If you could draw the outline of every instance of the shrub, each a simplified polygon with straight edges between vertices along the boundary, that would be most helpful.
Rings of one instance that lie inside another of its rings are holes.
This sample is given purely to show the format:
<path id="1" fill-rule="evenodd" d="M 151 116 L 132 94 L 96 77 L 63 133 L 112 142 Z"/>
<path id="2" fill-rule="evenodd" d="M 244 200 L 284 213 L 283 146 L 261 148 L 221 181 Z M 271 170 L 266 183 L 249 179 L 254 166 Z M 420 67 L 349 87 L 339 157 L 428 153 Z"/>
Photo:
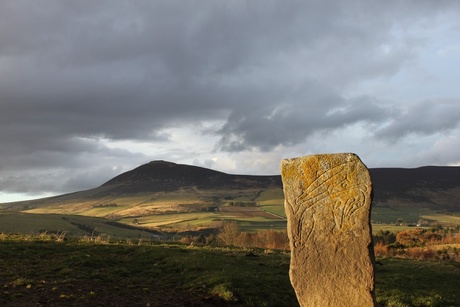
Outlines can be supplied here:
<path id="1" fill-rule="evenodd" d="M 374 252 L 375 256 L 380 257 L 387 256 L 388 254 L 388 247 L 382 242 L 378 242 L 374 247 Z"/>
<path id="2" fill-rule="evenodd" d="M 423 239 L 423 235 L 425 231 L 422 229 L 417 229 L 415 230 L 407 230 L 399 232 L 396 236 L 396 242 L 402 245 L 409 247 L 422 246 L 424 241 Z"/>
<path id="3" fill-rule="evenodd" d="M 238 227 L 236 222 L 232 222 L 228 223 L 225 223 L 221 228 L 218 236 L 219 242 L 225 245 L 230 245 L 242 247 L 255 247 L 267 249 L 274 249 L 289 250 L 289 240 L 286 231 L 265 230 L 252 233 L 248 232 L 241 232 Z"/>
<path id="4" fill-rule="evenodd" d="M 225 245 L 237 245 L 238 240 L 240 235 L 240 229 L 239 231 L 236 221 L 231 221 L 233 222 L 224 223 L 221 228 L 218 237 L 220 242 L 221 242 Z"/>

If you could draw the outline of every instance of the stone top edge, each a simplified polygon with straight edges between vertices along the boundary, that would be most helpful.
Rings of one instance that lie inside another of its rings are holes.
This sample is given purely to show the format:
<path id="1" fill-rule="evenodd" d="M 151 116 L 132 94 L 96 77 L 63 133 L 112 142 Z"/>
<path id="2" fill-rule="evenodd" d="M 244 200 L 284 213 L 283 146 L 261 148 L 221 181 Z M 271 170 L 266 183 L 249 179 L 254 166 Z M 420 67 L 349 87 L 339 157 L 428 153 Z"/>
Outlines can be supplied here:
<path id="1" fill-rule="evenodd" d="M 282 162 L 285 163 L 293 162 L 297 160 L 303 160 L 313 158 L 321 158 L 335 156 L 351 156 L 359 158 L 357 154 L 349 152 L 345 152 L 341 153 L 328 153 L 318 154 L 308 155 L 290 158 L 283 159 Z"/>

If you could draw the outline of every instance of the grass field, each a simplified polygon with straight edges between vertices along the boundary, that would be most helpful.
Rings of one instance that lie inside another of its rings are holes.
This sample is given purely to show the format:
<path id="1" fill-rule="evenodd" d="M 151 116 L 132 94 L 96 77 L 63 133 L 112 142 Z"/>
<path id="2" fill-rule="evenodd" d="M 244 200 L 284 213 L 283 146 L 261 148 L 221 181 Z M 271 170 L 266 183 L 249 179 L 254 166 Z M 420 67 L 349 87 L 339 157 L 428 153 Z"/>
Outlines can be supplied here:
<path id="1" fill-rule="evenodd" d="M 123 224 L 118 224 L 106 219 L 101 218 L 73 215 L 49 214 L 32 214 L 12 212 L 0 212 L 0 233 L 13 233 L 33 235 L 39 234 L 45 232 L 54 233 L 58 233 L 66 232 L 68 236 L 83 236 L 103 234 L 109 235 L 114 238 L 132 239 L 145 238 L 150 238 L 151 234 L 142 229 L 134 229 L 125 228 Z"/>
<path id="2" fill-rule="evenodd" d="M 145 241 L 139 245 L 132 244 L 89 244 L 70 240 L 63 243 L 48 241 L 46 236 L 29 240 L 19 237 L 0 235 L 0 306 L 279 306 L 298 306 L 288 275 L 290 258 L 288 253 L 250 249 L 238 249 L 223 247 L 193 247 L 175 244 L 162 244 Z M 379 306 L 460 306 L 460 297 L 458 293 L 458 281 L 460 277 L 460 264 L 449 262 L 433 262 L 396 259 L 379 259 L 380 263 L 376 268 L 376 298 Z"/>
<path id="3" fill-rule="evenodd" d="M 257 250 L 250 254 L 245 250 L 222 248 L 192 248 L 180 245 L 101 245 L 69 243 L 14 241 L 0 241 L 0 266 L 5 269 L 0 272 L 0 306 L 32 306 L 36 305 L 57 306 L 221 306 L 236 304 L 248 306 L 297 306 L 296 300 L 288 278 L 289 258 L 286 253 L 273 253 L 267 254 Z"/>
<path id="4" fill-rule="evenodd" d="M 376 270 L 376 296 L 379 303 L 384 306 L 460 306 L 460 294 L 458 290 L 460 275 L 460 263 L 456 262 L 447 262 L 419 261 L 404 259 L 379 259 L 383 265 L 377 265 Z"/>

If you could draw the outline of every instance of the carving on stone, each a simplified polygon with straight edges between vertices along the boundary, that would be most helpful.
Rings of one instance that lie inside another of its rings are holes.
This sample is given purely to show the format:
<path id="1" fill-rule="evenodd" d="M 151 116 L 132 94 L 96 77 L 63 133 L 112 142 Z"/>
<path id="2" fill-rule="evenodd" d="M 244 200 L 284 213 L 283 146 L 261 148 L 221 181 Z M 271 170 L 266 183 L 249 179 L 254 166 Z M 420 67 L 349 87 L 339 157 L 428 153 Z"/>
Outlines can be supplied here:
<path id="1" fill-rule="evenodd" d="M 353 306 L 353 296 L 356 292 L 354 302 L 359 306 L 369 306 L 373 304 L 373 255 L 370 249 L 371 236 L 369 219 L 372 189 L 368 170 L 355 154 L 335 154 L 333 155 L 316 155 L 284 160 L 282 164 L 282 175 L 285 198 L 285 208 L 288 221 L 288 231 L 291 247 L 291 259 L 290 278 L 299 300 L 302 306 L 323 306 L 327 304 L 338 306 Z"/>

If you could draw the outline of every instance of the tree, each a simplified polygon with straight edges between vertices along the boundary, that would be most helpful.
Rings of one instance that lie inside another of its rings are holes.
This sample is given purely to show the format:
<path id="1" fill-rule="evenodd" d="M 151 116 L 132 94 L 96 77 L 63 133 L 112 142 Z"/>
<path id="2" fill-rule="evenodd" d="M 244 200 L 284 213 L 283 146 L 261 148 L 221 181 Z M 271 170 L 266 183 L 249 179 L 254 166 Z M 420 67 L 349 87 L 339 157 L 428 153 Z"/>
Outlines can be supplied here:
<path id="1" fill-rule="evenodd" d="M 231 222 L 227 222 L 223 224 L 220 230 L 218 237 L 219 241 L 220 241 L 225 245 L 237 245 L 240 234 L 240 231 L 235 220 Z"/>

